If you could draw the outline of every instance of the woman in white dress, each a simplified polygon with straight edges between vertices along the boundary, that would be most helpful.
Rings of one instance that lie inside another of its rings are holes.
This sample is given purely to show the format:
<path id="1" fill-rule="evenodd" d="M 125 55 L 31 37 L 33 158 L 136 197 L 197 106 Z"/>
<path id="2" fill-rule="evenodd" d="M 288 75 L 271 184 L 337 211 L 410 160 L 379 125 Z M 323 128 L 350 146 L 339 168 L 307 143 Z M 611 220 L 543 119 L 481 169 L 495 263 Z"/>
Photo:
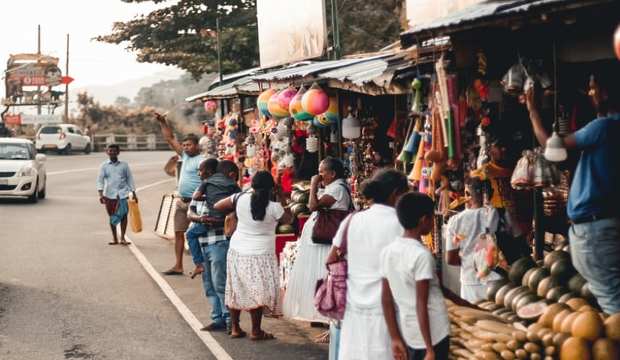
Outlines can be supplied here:
<path id="1" fill-rule="evenodd" d="M 272 311 L 276 309 L 279 296 L 278 271 L 278 265 L 275 253 L 276 226 L 280 223 L 289 223 L 293 220 L 290 210 L 284 208 L 285 199 L 276 188 L 273 178 L 269 172 L 261 171 L 256 173 L 252 180 L 252 191 L 236 194 L 217 203 L 214 209 L 224 212 L 236 211 L 238 220 L 236 229 L 231 239 L 227 259 L 227 277 L 225 293 L 225 302 L 230 311 L 232 327 L 231 338 L 242 338 L 247 334 L 241 329 L 239 321 L 241 311 L 246 311 L 250 313 L 252 325 L 250 340 L 267 340 L 274 339 L 273 335 L 262 330 L 261 325 L 263 310 Z M 274 192 L 279 202 L 270 201 Z"/>
<path id="2" fill-rule="evenodd" d="M 350 191 L 344 179 L 345 175 L 344 166 L 340 160 L 335 158 L 326 158 L 319 164 L 319 174 L 314 176 L 311 181 L 310 197 L 308 207 L 313 212 L 304 226 L 302 233 L 299 239 L 299 248 L 297 258 L 291 271 L 283 303 L 283 313 L 285 317 L 303 321 L 329 323 L 328 319 L 317 312 L 314 306 L 314 295 L 317 281 L 326 275 L 325 261 L 331 247 L 329 244 L 317 244 L 312 241 L 312 231 L 317 218 L 319 209 L 346 210 L 352 209 Z"/>
<path id="3" fill-rule="evenodd" d="M 352 215 L 348 231 L 347 259 L 348 263 L 346 308 L 340 331 L 339 360 L 392 360 L 391 341 L 385 321 L 381 302 L 382 282 L 380 267 L 380 255 L 383 249 L 404 233 L 399 223 L 394 206 L 401 195 L 408 191 L 408 182 L 404 174 L 394 169 L 377 171 L 363 186 L 363 196 L 371 202 L 371 206 L 366 210 Z M 338 260 L 339 247 L 342 243 L 344 230 L 347 219 L 341 225 L 334 239 L 334 243 L 327 260 L 328 264 Z"/>

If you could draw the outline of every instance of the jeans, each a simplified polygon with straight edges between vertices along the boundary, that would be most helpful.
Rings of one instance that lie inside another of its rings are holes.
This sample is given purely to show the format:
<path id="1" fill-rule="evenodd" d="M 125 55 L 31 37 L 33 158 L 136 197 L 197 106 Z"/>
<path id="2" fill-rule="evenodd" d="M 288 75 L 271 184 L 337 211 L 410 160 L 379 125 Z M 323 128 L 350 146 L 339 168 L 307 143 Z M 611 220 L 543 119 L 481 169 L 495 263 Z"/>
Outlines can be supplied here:
<path id="1" fill-rule="evenodd" d="M 207 235 L 208 228 L 205 224 L 192 222 L 189 228 L 185 234 L 193 261 L 195 265 L 204 264 L 204 259 L 202 249 L 199 242 L 199 237 Z"/>
<path id="2" fill-rule="evenodd" d="M 450 340 L 449 336 L 448 336 L 432 347 L 435 353 L 435 360 L 447 360 L 449 355 L 449 350 Z M 426 354 L 426 349 L 415 349 L 408 347 L 408 360 L 423 360 Z"/>
<path id="3" fill-rule="evenodd" d="M 210 245 L 206 245 L 202 247 L 203 256 L 205 260 L 204 266 L 205 270 L 202 274 L 204 290 L 212 308 L 211 313 L 211 318 L 214 323 L 223 324 L 230 324 L 230 315 L 225 303 L 226 270 L 227 264 L 227 254 L 229 247 L 229 240 L 225 241 L 220 241 Z"/>
<path id="4" fill-rule="evenodd" d="M 611 218 L 572 225 L 569 232 L 570 251 L 573 264 L 582 276 L 588 281 L 590 290 L 595 297 L 603 311 L 609 314 L 620 312 L 620 218 Z"/>

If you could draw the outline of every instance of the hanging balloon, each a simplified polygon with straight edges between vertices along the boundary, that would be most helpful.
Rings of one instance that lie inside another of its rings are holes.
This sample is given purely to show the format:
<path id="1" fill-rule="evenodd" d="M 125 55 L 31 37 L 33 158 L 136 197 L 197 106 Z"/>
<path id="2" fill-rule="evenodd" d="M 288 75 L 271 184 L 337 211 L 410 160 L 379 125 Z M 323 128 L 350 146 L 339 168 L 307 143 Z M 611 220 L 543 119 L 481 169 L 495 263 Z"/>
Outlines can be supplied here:
<path id="1" fill-rule="evenodd" d="M 327 110 L 323 115 L 329 120 L 331 124 L 335 124 L 339 121 L 339 117 L 338 104 L 337 99 L 333 97 L 329 97 L 329 106 Z"/>
<path id="2" fill-rule="evenodd" d="M 294 88 L 289 86 L 289 87 L 281 91 L 278 95 L 278 101 L 281 108 L 287 110 L 288 113 L 289 111 L 288 117 L 290 114 L 290 104 L 292 100 L 296 95 L 298 91 Z"/>
<path id="3" fill-rule="evenodd" d="M 218 106 L 216 101 L 212 100 L 209 100 L 204 103 L 204 108 L 207 113 L 214 113 L 217 109 Z"/>
<path id="4" fill-rule="evenodd" d="M 280 106 L 279 99 L 279 97 L 280 93 L 276 93 L 271 96 L 268 101 L 268 110 L 270 114 L 271 114 L 273 118 L 280 119 L 288 116 L 289 115 L 288 108 L 284 108 Z"/>
<path id="5" fill-rule="evenodd" d="M 614 47 L 615 53 L 618 59 L 620 60 L 620 25 L 619 25 L 616 30 L 614 36 Z"/>
<path id="6" fill-rule="evenodd" d="M 271 117 L 271 113 L 270 115 L 268 108 L 268 103 L 269 99 L 277 92 L 273 89 L 268 89 L 260 94 L 257 99 L 257 106 L 261 114 L 266 117 Z"/>
<path id="7" fill-rule="evenodd" d="M 302 96 L 302 106 L 303 110 L 310 114 L 314 116 L 321 114 L 328 110 L 329 104 L 329 98 L 327 94 L 316 83 Z"/>
<path id="8" fill-rule="evenodd" d="M 313 120 L 313 115 L 310 114 L 303 110 L 302 103 L 302 99 L 303 95 L 308 91 L 303 85 L 296 94 L 291 100 L 289 106 L 289 113 L 293 116 L 295 120 L 302 121 L 307 121 L 309 122 Z"/>

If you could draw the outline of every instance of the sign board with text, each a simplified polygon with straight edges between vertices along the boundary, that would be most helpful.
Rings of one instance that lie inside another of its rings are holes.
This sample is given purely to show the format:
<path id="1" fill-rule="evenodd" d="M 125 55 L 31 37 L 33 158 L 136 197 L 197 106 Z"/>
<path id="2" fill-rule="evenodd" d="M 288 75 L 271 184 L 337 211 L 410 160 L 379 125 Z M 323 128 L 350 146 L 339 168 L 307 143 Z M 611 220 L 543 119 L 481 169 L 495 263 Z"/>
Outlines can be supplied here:
<path id="1" fill-rule="evenodd" d="M 259 41 L 260 65 L 264 68 L 281 65 L 323 56 L 327 45 L 327 31 L 324 0 L 257 0 L 257 10 Z"/>
<path id="2" fill-rule="evenodd" d="M 62 116 L 57 114 L 41 115 L 25 114 L 21 114 L 22 125 L 33 124 L 49 124 L 62 123 Z"/>

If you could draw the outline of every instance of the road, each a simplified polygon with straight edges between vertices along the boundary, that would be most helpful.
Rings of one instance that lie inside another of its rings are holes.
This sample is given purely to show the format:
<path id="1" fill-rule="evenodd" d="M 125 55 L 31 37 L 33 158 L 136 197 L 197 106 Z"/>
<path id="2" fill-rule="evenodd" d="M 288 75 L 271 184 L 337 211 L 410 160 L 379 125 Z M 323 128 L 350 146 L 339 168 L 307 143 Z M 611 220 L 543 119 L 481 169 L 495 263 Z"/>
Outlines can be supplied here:
<path id="1" fill-rule="evenodd" d="M 98 202 L 94 184 L 99 164 L 105 159 L 104 154 L 48 156 L 47 198 L 35 205 L 19 200 L 0 200 L 0 360 L 97 359 L 327 359 L 327 346 L 312 343 L 311 338 L 319 332 L 303 323 L 295 323 L 279 319 L 266 319 L 265 328 L 276 335 L 276 341 L 256 343 L 247 339 L 233 340 L 221 333 L 198 335 L 186 320 L 188 314 L 199 320 L 198 326 L 209 322 L 209 306 L 203 294 L 200 281 L 185 276 L 160 278 L 171 290 L 169 294 L 164 293 L 154 277 L 144 269 L 147 265 L 159 272 L 169 267 L 173 259 L 172 243 L 152 233 L 161 196 L 174 190 L 174 182 L 161 171 L 171 152 L 121 152 L 121 159 L 129 162 L 140 190 L 139 195 L 145 230 L 139 234 L 129 234 L 134 248 L 106 245 L 110 238 L 105 211 Z M 190 258 L 185 256 L 186 272 L 192 269 Z M 243 326 L 249 330 L 248 316 L 243 314 Z M 135 254 L 144 254 L 145 261 L 139 262 Z M 179 307 L 186 307 L 185 319 L 179 311 Z M 171 301 L 170 294 L 179 301 Z"/>

